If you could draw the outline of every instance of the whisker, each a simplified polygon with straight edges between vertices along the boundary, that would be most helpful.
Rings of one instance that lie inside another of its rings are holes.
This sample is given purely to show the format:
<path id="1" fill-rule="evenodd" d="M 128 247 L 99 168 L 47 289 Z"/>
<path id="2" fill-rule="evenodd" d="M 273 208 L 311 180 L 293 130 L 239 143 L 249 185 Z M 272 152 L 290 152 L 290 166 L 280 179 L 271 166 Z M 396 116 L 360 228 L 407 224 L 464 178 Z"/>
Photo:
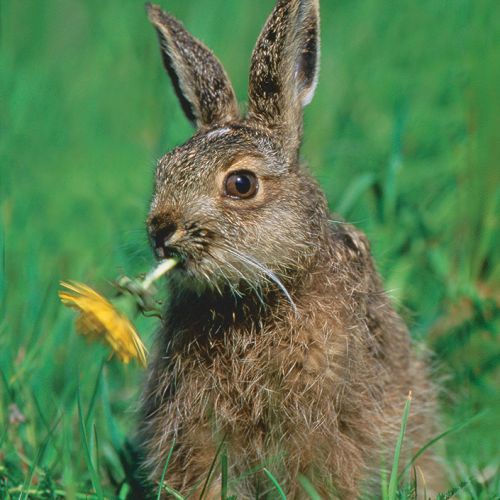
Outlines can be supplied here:
<path id="1" fill-rule="evenodd" d="M 251 266 L 258 270 L 266 276 L 279 287 L 280 290 L 290 303 L 296 315 L 299 316 L 298 310 L 290 294 L 285 286 L 277 276 L 270 270 L 258 261 L 255 259 L 243 253 L 228 247 L 225 247 L 224 250 L 238 258 L 243 262 L 250 266 Z"/>
<path id="2" fill-rule="evenodd" d="M 257 287 L 253 281 L 249 279 L 234 265 L 227 261 L 222 262 L 214 255 L 210 253 L 210 255 L 213 259 L 214 262 L 220 271 L 222 276 L 228 284 L 234 296 L 242 297 L 242 293 L 227 276 L 223 269 L 224 266 L 228 266 L 232 268 L 241 278 L 245 283 L 249 285 L 251 289 L 255 292 L 259 299 L 262 305 L 265 306 L 265 302 L 263 301 L 262 292 L 259 287 Z M 225 250 L 225 247 L 219 246 L 219 248 Z"/>
<path id="3" fill-rule="evenodd" d="M 223 266 L 219 264 L 218 259 L 214 256 L 212 256 L 214 262 L 218 269 L 220 274 L 223 279 L 227 284 L 233 297 L 237 297 L 242 298 L 242 293 L 234 284 L 229 278 L 225 272 Z M 242 273 L 237 269 L 233 266 L 229 264 L 235 271 L 243 277 Z M 226 265 L 229 263 L 223 263 Z"/>

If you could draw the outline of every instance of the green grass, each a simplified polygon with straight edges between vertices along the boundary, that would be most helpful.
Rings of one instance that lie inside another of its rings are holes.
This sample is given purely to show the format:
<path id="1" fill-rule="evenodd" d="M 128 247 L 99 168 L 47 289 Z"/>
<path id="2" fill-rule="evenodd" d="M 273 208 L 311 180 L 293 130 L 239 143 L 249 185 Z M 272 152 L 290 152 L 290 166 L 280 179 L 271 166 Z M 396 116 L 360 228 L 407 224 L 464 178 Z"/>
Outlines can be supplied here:
<path id="1" fill-rule="evenodd" d="M 146 20 L 142 1 L 0 0 L 0 391 L 0 498 L 85 498 L 89 495 L 122 498 L 134 488 L 133 451 L 125 445 L 134 430 L 134 414 L 143 374 L 139 368 L 106 361 L 106 351 L 75 336 L 70 312 L 61 309 L 56 293 L 61 277 L 99 284 L 114 277 L 120 269 L 132 274 L 148 269 L 152 261 L 143 230 L 156 158 L 191 134 L 160 63 L 155 34 Z M 444 427 L 459 429 L 444 437 L 444 458 L 450 469 L 450 486 L 460 498 L 494 498 L 499 492 L 498 423 L 500 416 L 500 350 L 498 340 L 500 317 L 499 215 L 500 211 L 500 96 L 500 5 L 497 0 L 322 0 L 323 44 L 321 81 L 314 102 L 306 111 L 306 133 L 303 154 L 327 193 L 332 208 L 367 232 L 387 287 L 416 338 L 425 340 L 435 353 L 438 375 L 443 378 L 442 407 Z M 248 62 L 252 46 L 274 1 L 171 0 L 162 4 L 183 20 L 189 29 L 210 45 L 225 63 L 241 99 L 245 100 Z M 138 326 L 149 344 L 156 321 L 142 318 Z M 399 498 L 409 495 L 408 485 L 399 485 Z M 459 426 L 478 414 L 465 428 Z"/>

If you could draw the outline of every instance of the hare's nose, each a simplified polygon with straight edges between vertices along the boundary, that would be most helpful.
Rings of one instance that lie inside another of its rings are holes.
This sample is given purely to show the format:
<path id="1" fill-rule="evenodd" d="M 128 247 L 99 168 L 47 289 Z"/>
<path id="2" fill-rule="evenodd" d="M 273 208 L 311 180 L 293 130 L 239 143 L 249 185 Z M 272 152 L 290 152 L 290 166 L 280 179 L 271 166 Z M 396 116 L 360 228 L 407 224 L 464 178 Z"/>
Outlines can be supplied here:
<path id="1" fill-rule="evenodd" d="M 169 242 L 174 234 L 177 230 L 177 225 L 173 223 L 167 225 L 153 229 L 151 232 L 151 236 L 155 249 L 158 254 L 161 254 L 163 250 L 168 246 Z"/>

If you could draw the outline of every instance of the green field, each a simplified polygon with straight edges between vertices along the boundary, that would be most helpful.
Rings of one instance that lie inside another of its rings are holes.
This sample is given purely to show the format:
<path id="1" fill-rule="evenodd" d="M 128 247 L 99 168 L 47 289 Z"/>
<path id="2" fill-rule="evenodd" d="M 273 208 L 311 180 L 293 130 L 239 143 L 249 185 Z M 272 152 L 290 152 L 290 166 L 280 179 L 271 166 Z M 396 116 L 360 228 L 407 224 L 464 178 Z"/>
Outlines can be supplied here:
<path id="1" fill-rule="evenodd" d="M 142 0 L 0 0 L 0 498 L 88 498 L 125 496 L 132 476 L 122 464 L 134 462 L 123 450 L 135 427 L 134 415 L 144 373 L 135 363 L 127 366 L 108 360 L 106 348 L 86 342 L 74 333 L 72 312 L 62 308 L 57 297 L 59 279 L 76 279 L 102 288 L 121 271 L 131 275 L 148 270 L 153 261 L 144 226 L 156 159 L 169 148 L 186 140 L 192 132 L 180 109 L 160 61 L 156 37 L 146 18 Z M 322 0 L 322 73 L 315 99 L 307 110 L 303 155 L 327 193 L 332 210 L 367 232 L 387 289 L 411 328 L 414 339 L 424 339 L 435 353 L 436 377 L 442 380 L 441 408 L 444 429 L 470 422 L 444 439 L 443 460 L 448 464 L 450 487 L 461 485 L 458 498 L 500 498 L 500 431 L 500 231 L 500 2 L 493 0 Z M 212 47 L 227 68 L 241 101 L 245 101 L 250 52 L 262 25 L 273 4 L 273 0 L 161 0 L 162 5 L 183 20 L 188 29 Z M 137 326 L 150 346 L 156 320 L 140 319 Z"/>

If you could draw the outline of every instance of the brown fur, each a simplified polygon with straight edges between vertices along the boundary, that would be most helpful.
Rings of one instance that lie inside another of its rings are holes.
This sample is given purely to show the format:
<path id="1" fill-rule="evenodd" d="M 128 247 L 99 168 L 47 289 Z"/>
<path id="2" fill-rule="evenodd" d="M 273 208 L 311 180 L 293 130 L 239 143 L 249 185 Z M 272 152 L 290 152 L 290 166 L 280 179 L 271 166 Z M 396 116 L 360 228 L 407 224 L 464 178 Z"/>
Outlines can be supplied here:
<path id="1" fill-rule="evenodd" d="M 139 439 L 145 455 L 144 466 L 152 480 L 158 483 L 171 446 L 173 450 L 166 483 L 183 494 L 198 498 L 221 441 L 226 445 L 230 470 L 231 490 L 239 499 L 273 496 L 272 485 L 261 471 L 245 476 L 245 472 L 265 465 L 276 477 L 290 498 L 302 498 L 298 475 L 305 475 L 324 497 L 354 498 L 366 491 L 379 492 L 380 468 L 391 465 L 405 399 L 410 389 L 414 396 L 407 434 L 408 452 L 426 442 L 433 430 L 434 397 L 424 362 L 412 354 L 407 328 L 391 306 L 373 264 L 366 236 L 348 224 L 332 222 L 322 190 L 298 161 L 302 124 L 302 108 L 311 98 L 317 77 L 319 41 L 319 8 L 316 0 L 280 0 L 265 26 L 252 57 L 249 112 L 243 120 L 234 115 L 237 107 L 232 89 L 219 62 L 176 21 L 156 7 L 149 7 L 149 14 L 160 35 L 165 65 L 179 92 L 187 117 L 194 116 L 199 130 L 189 142 L 164 156 L 158 164 L 156 184 L 148 223 L 153 239 L 167 233 L 164 250 L 182 256 L 182 265 L 169 276 L 170 298 L 158 336 L 144 395 Z M 228 171 L 252 170 L 260 181 L 256 197 L 247 200 L 233 199 L 224 194 L 223 183 Z M 209 499 L 221 496 L 218 467 L 207 490 Z M 202 46 L 203 61 L 197 60 Z"/>

